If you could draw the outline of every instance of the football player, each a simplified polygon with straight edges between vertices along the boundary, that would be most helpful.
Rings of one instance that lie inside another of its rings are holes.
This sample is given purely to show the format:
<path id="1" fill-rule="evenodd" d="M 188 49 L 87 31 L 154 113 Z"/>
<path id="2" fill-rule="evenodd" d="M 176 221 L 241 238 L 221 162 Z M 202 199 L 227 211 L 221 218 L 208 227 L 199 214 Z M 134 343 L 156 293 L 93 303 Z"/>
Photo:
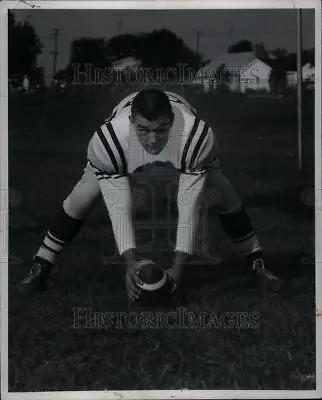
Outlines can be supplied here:
<path id="1" fill-rule="evenodd" d="M 33 260 L 33 264 L 28 276 L 21 282 L 21 290 L 28 293 L 43 290 L 58 255 L 64 248 L 78 233 L 97 198 L 102 195 L 107 210 L 109 214 L 118 251 L 128 265 L 125 279 L 128 295 L 131 300 L 137 299 L 140 294 L 135 266 L 140 257 L 137 252 L 137 248 L 133 223 L 131 194 L 129 175 L 145 165 L 154 162 L 171 164 L 180 173 L 177 196 L 178 218 L 174 264 L 167 272 L 175 290 L 181 282 L 186 262 L 194 252 L 197 233 L 198 217 L 205 204 L 203 193 L 209 191 L 216 194 L 215 208 L 224 230 L 239 253 L 243 254 L 254 274 L 273 286 L 280 282 L 278 278 L 265 268 L 261 246 L 243 204 L 220 167 L 215 133 L 208 123 L 200 119 L 195 109 L 183 98 L 176 94 L 155 89 L 147 89 L 129 95 L 116 106 L 111 115 L 94 133 L 88 145 L 87 157 L 88 161 L 81 178 L 63 203 L 60 211 L 54 220 Z"/>

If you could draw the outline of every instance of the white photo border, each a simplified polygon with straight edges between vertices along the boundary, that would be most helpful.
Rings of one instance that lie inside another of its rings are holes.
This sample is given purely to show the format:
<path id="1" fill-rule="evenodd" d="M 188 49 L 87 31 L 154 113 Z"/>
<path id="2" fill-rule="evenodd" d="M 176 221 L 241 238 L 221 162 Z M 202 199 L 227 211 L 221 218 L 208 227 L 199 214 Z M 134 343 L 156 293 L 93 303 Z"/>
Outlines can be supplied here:
<path id="1" fill-rule="evenodd" d="M 280 398 L 322 398 L 322 273 L 321 269 L 322 263 L 322 170 L 321 161 L 322 149 L 321 126 L 321 4 L 319 0 L 187 0 L 153 0 L 125 1 L 121 0 L 101 1 L 81 0 L 77 1 L 13 0 L 0 2 L 0 150 L 1 154 L 0 173 L 0 224 L 1 256 L 0 283 L 1 317 L 0 321 L 1 341 L 1 398 L 12 400 L 47 400 L 58 399 L 69 400 L 141 399 L 195 399 L 199 398 L 208 399 L 248 399 L 263 398 L 267 399 Z M 8 234 L 8 205 L 9 201 L 8 178 L 8 69 L 7 61 L 8 37 L 8 21 L 7 17 L 8 9 L 34 9 L 148 9 L 152 10 L 179 9 L 303 9 L 315 9 L 315 143 L 315 257 L 316 279 L 316 390 L 190 390 L 95 391 L 31 392 L 20 393 L 8 392 Z"/>

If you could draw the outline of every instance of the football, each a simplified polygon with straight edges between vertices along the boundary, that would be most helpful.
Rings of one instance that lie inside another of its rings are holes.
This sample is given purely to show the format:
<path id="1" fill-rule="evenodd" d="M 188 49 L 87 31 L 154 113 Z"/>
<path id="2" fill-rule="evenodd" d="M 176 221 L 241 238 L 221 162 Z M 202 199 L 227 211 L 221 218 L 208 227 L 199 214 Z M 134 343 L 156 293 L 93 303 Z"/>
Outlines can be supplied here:
<path id="1" fill-rule="evenodd" d="M 139 301 L 141 305 L 154 305 L 161 304 L 165 298 L 169 296 L 169 287 L 168 276 L 163 268 L 159 265 L 150 260 L 143 260 L 138 263 L 137 268 L 138 268 L 137 272 L 138 276 L 143 283 L 138 286 L 142 289 L 141 295 Z"/>

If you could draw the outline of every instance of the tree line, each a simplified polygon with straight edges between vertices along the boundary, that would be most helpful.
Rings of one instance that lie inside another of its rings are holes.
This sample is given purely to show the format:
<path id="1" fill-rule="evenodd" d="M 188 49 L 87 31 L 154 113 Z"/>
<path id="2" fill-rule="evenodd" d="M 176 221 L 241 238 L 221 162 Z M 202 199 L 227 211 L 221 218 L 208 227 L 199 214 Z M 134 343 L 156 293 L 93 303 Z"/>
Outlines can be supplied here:
<path id="1" fill-rule="evenodd" d="M 268 59 L 271 55 L 279 59 L 288 61 L 292 62 L 296 62 L 297 57 L 296 53 L 288 53 L 288 50 L 284 48 L 277 48 L 270 51 L 266 49 L 265 44 L 261 42 L 253 44 L 249 39 L 243 39 L 228 47 L 227 51 L 228 53 L 247 52 L 254 52 L 255 56 L 260 59 Z M 310 63 L 311 65 L 315 65 L 315 49 L 313 48 L 311 49 L 304 49 L 302 52 L 302 58 L 303 64 Z"/>
<path id="2" fill-rule="evenodd" d="M 148 33 L 122 34 L 106 40 L 102 38 L 81 38 L 73 41 L 71 45 L 70 59 L 66 68 L 56 73 L 55 79 L 67 79 L 73 75 L 73 64 L 77 63 L 82 64 L 87 63 L 99 68 L 107 68 L 112 66 L 114 61 L 127 57 L 132 57 L 140 61 L 141 66 L 150 70 L 164 68 L 176 68 L 179 64 L 184 65 L 191 70 L 197 71 L 211 61 L 206 59 L 188 46 L 182 39 L 169 29 L 159 29 Z M 42 79 L 43 70 L 37 64 L 37 58 L 42 52 L 43 46 L 34 28 L 28 20 L 17 23 L 12 12 L 9 12 L 8 28 L 9 38 L 8 43 L 9 77 L 17 76 L 21 77 L 26 74 L 33 79 Z M 290 53 L 285 49 L 279 48 L 268 51 L 262 43 L 253 43 L 246 39 L 242 39 L 228 47 L 227 53 L 254 52 L 255 56 L 262 59 L 269 58 L 270 54 L 281 60 L 296 61 L 296 53 Z M 309 62 L 314 65 L 314 49 L 303 50 L 303 63 Z"/>
<path id="3" fill-rule="evenodd" d="M 23 22 L 16 22 L 14 15 L 9 10 L 8 17 L 8 67 L 9 77 L 16 77 L 21 79 L 25 74 L 34 79 L 41 79 L 43 72 L 42 68 L 38 67 L 37 62 L 37 57 L 42 51 L 43 45 L 35 31 L 34 27 L 26 20 Z"/>

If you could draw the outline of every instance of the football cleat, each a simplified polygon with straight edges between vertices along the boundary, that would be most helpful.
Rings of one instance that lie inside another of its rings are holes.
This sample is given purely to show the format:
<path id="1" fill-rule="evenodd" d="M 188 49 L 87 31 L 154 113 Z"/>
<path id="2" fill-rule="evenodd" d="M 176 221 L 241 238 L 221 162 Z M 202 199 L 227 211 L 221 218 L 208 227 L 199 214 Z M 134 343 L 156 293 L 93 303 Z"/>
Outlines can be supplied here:
<path id="1" fill-rule="evenodd" d="M 257 258 L 259 259 L 254 259 L 252 262 L 252 270 L 255 275 L 255 278 L 258 284 L 263 287 L 271 291 L 279 291 L 282 285 L 282 282 L 280 278 L 279 278 L 275 275 L 269 270 L 265 268 L 264 262 L 263 258 Z"/>
<path id="2" fill-rule="evenodd" d="M 30 271 L 26 278 L 20 283 L 18 289 L 21 294 L 32 294 L 42 292 L 47 289 L 47 279 L 53 267 L 53 264 L 41 258 L 36 256 L 34 257 L 32 266 Z"/>

